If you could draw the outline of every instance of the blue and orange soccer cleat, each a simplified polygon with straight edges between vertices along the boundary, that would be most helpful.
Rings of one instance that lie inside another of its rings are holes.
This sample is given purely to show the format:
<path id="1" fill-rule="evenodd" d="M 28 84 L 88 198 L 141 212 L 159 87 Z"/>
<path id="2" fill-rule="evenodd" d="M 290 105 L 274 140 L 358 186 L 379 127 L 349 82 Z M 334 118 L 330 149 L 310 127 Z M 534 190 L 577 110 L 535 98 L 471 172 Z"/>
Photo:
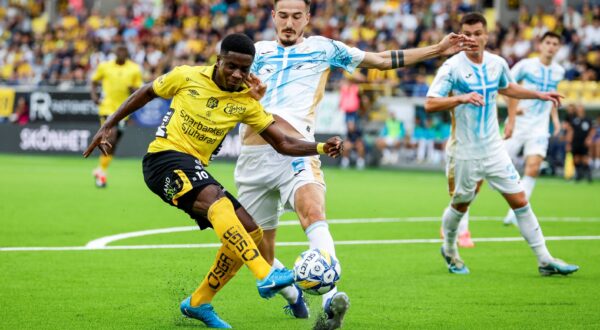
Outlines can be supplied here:
<path id="1" fill-rule="evenodd" d="M 441 254 L 445 261 L 448 267 L 449 272 L 451 273 L 465 275 L 470 273 L 468 272 L 470 272 L 468 268 L 460 258 L 456 257 L 451 257 L 446 255 L 442 245 L 441 250 Z"/>
<path id="2" fill-rule="evenodd" d="M 544 265 L 539 266 L 538 269 L 539 273 L 543 276 L 551 276 L 556 274 L 561 275 L 568 275 L 573 273 L 579 270 L 579 266 L 575 265 L 569 264 L 559 259 L 553 259 L 552 261 Z"/>
<path id="3" fill-rule="evenodd" d="M 180 310 L 184 316 L 202 321 L 207 327 L 212 328 L 232 328 L 229 324 L 220 318 L 214 310 L 213 306 L 210 304 L 203 304 L 199 306 L 195 307 L 191 307 L 191 296 L 183 300 L 180 306 Z"/>
<path id="4" fill-rule="evenodd" d="M 298 286 L 294 285 L 294 287 L 298 292 L 298 297 L 295 303 L 291 303 L 285 306 L 284 305 L 284 309 L 285 313 L 293 316 L 297 318 L 305 319 L 309 317 L 309 310 L 303 296 L 303 292 Z"/>
<path id="5" fill-rule="evenodd" d="M 257 287 L 259 294 L 262 298 L 270 298 L 274 296 L 278 291 L 294 283 L 294 271 L 283 268 L 281 269 L 276 269 L 272 267 L 268 275 L 262 280 L 257 280 Z"/>

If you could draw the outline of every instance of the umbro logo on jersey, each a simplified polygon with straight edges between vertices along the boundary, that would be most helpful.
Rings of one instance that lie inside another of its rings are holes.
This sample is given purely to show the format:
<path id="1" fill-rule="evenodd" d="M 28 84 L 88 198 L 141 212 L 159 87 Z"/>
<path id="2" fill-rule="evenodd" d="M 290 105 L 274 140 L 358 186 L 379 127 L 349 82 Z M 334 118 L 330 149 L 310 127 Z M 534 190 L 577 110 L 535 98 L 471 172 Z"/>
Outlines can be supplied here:
<path id="1" fill-rule="evenodd" d="M 199 94 L 196 90 L 190 89 L 188 91 L 188 95 L 194 98 L 198 97 L 199 95 Z"/>
<path id="2" fill-rule="evenodd" d="M 219 102 L 218 99 L 214 98 L 215 97 L 210 97 L 207 102 L 206 106 L 209 108 L 213 109 L 217 107 Z"/>
<path id="3" fill-rule="evenodd" d="M 466 75 L 465 78 L 465 79 L 469 79 L 472 75 L 472 73 L 470 73 Z"/>

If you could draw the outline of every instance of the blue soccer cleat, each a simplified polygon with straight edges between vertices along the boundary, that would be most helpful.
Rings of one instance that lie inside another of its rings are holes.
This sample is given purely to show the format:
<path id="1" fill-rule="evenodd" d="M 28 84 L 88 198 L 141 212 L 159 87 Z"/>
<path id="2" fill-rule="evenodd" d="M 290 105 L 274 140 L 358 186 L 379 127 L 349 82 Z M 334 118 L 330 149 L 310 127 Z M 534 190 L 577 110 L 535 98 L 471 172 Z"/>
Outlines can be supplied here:
<path id="1" fill-rule="evenodd" d="M 297 318 L 305 319 L 309 317 L 309 310 L 306 303 L 304 299 L 302 290 L 295 285 L 294 284 L 294 288 L 298 291 L 298 297 L 295 303 L 291 303 L 285 306 L 284 307 L 285 312 Z"/>
<path id="2" fill-rule="evenodd" d="M 449 272 L 455 274 L 459 274 L 464 275 L 469 274 L 469 270 L 468 268 L 460 258 L 456 257 L 451 257 L 446 255 L 442 245 L 441 250 L 441 254 L 445 261 L 448 267 Z"/>
<path id="3" fill-rule="evenodd" d="M 327 320 L 325 322 L 325 329 L 331 330 L 340 328 L 342 325 L 343 319 L 350 305 L 349 298 L 347 294 L 343 292 L 337 292 L 327 301 L 325 305 L 324 310 L 327 316 Z"/>
<path id="4" fill-rule="evenodd" d="M 229 324 L 220 318 L 214 310 L 213 306 L 207 303 L 196 307 L 191 307 L 191 296 L 183 300 L 180 306 L 180 310 L 184 316 L 202 321 L 207 327 L 212 328 L 232 328 Z"/>
<path id="5" fill-rule="evenodd" d="M 276 269 L 272 267 L 268 275 L 262 280 L 257 280 L 257 287 L 259 294 L 262 298 L 270 298 L 274 296 L 278 291 L 294 283 L 294 272 L 285 268 L 280 269 Z"/>
<path id="6" fill-rule="evenodd" d="M 575 265 L 568 264 L 560 259 L 553 259 L 552 261 L 544 265 L 538 266 L 539 273 L 543 276 L 551 276 L 556 274 L 561 275 L 568 275 L 573 273 L 579 270 L 579 266 Z"/>

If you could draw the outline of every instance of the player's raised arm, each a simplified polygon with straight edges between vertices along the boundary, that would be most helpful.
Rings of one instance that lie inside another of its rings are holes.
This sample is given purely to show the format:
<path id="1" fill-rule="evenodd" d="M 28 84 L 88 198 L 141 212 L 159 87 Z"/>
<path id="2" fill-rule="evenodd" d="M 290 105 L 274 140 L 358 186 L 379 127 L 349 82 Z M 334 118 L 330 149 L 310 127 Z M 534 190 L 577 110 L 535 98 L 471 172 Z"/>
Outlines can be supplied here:
<path id="1" fill-rule="evenodd" d="M 467 51 L 476 46 L 476 42 L 472 38 L 462 35 L 451 33 L 445 37 L 438 44 L 425 47 L 402 50 L 394 50 L 377 53 L 367 52 L 363 60 L 358 67 L 369 68 L 376 68 L 380 70 L 385 70 L 394 69 L 415 64 L 434 57 L 451 55 L 463 50 Z"/>
<path id="2" fill-rule="evenodd" d="M 260 133 L 261 137 L 271 145 L 278 152 L 285 155 L 294 156 L 308 156 L 320 154 L 326 154 L 331 157 L 335 158 L 338 157 L 342 150 L 343 140 L 338 136 L 330 138 L 324 143 L 308 142 L 287 136 L 280 130 L 275 121 Z"/>
<path id="3" fill-rule="evenodd" d="M 83 154 L 84 157 L 88 157 L 97 146 L 103 154 L 108 154 L 108 148 L 112 147 L 108 140 L 112 128 L 116 126 L 119 121 L 131 114 L 158 96 L 153 90 L 152 83 L 149 83 L 144 85 L 127 98 L 125 102 L 121 105 L 115 113 L 108 118 L 92 139 L 91 143 Z"/>

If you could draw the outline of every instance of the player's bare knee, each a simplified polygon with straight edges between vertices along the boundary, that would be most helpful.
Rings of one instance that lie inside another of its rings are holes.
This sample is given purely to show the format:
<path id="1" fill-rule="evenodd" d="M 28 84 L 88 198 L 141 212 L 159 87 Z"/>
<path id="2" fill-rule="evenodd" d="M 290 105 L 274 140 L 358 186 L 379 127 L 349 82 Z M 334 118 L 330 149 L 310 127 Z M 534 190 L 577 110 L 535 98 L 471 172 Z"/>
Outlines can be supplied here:
<path id="1" fill-rule="evenodd" d="M 201 190 L 196 197 L 193 206 L 194 211 L 206 213 L 212 204 L 213 204 L 221 198 L 226 197 L 224 191 L 219 186 L 215 185 L 208 185 Z"/>
<path id="2" fill-rule="evenodd" d="M 456 210 L 462 213 L 464 213 L 467 211 L 470 204 L 471 203 L 468 202 L 464 203 L 458 203 L 450 205 Z"/>

